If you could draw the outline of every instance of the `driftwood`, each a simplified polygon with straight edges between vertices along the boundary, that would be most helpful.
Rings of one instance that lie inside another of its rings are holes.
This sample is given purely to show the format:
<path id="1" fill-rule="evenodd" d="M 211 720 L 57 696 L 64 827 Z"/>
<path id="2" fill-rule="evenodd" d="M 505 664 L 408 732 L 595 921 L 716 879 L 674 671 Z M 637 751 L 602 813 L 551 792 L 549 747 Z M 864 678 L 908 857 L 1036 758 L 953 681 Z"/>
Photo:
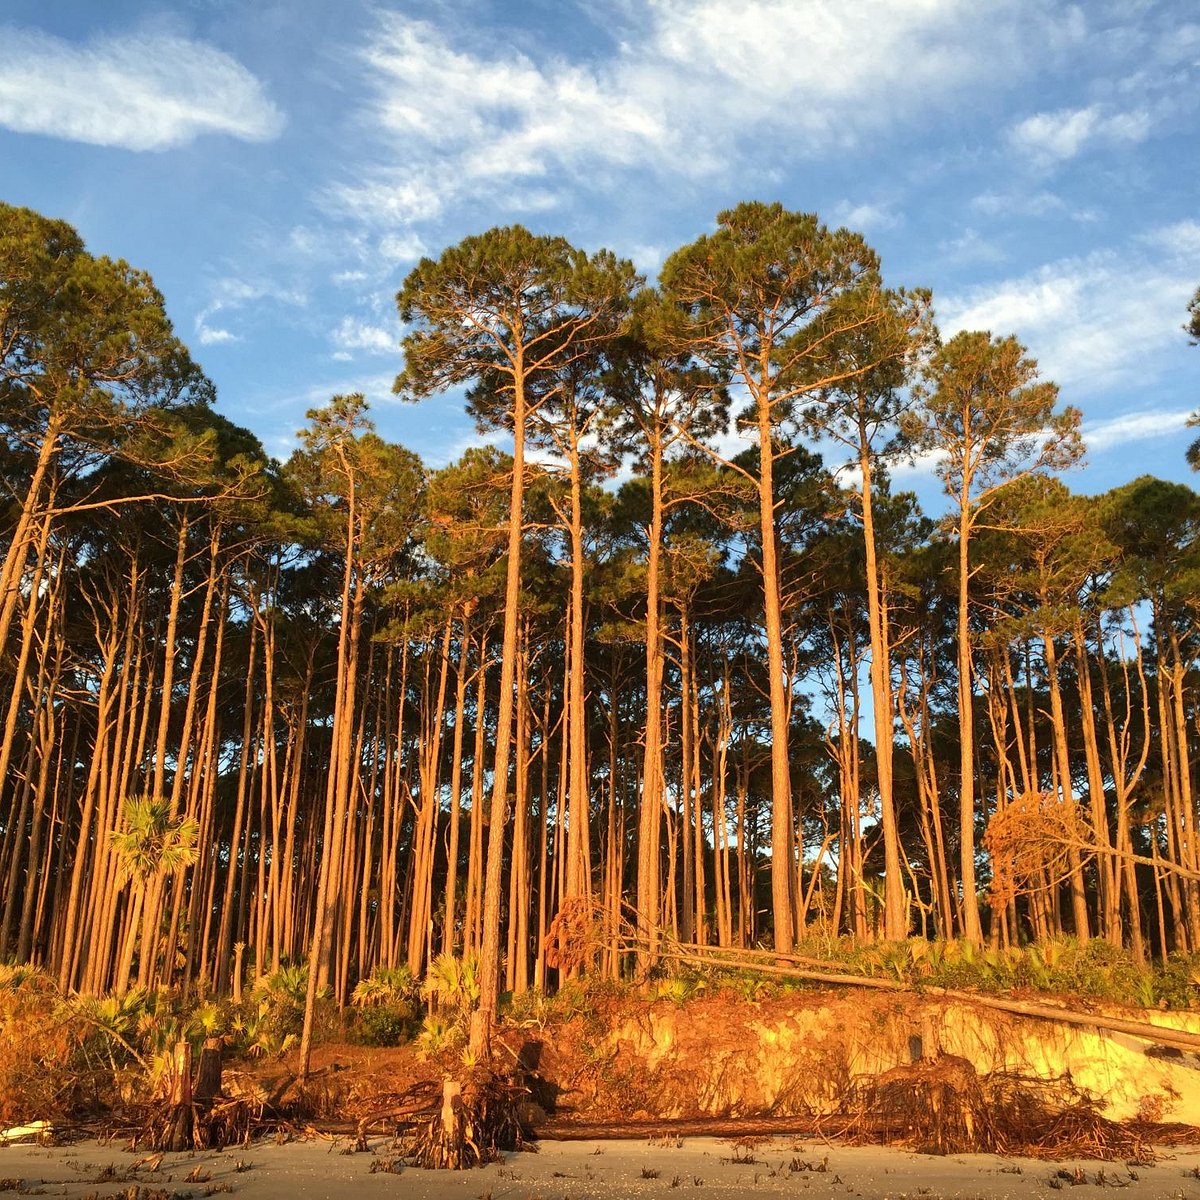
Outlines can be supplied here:
<path id="1" fill-rule="evenodd" d="M 835 1115 L 795 1115 L 775 1117 L 708 1117 L 655 1119 L 614 1122 L 594 1122 L 555 1118 L 538 1127 L 539 1140 L 560 1141 L 620 1140 L 643 1139 L 655 1140 L 677 1137 L 717 1137 L 721 1138 L 805 1136 L 836 1137 L 862 1126 L 858 1118 Z M 879 1122 L 876 1127 L 881 1136 L 898 1129 L 898 1125 Z"/>
<path id="2" fill-rule="evenodd" d="M 436 1083 L 431 1080 L 417 1083 L 403 1093 L 386 1097 L 375 1097 L 371 1110 L 360 1116 L 354 1126 L 357 1142 L 364 1143 L 368 1131 L 385 1123 L 393 1132 L 397 1132 L 431 1116 L 438 1108 L 441 1094 Z"/>
<path id="3" fill-rule="evenodd" d="M 935 986 L 918 986 L 904 981 L 846 974 L 833 969 L 834 965 L 814 959 L 771 951 L 739 950 L 731 952 L 717 948 L 685 945 L 659 947 L 661 957 L 693 964 L 751 970 L 759 973 L 840 987 L 846 986 L 909 993 L 954 1000 L 1030 1018 L 1099 1029 L 1125 1034 L 1159 1045 L 1200 1054 L 1200 1035 L 1147 1022 L 1061 1007 L 1050 1003 L 1027 1001 Z M 626 939 L 636 947 L 636 939 Z"/>

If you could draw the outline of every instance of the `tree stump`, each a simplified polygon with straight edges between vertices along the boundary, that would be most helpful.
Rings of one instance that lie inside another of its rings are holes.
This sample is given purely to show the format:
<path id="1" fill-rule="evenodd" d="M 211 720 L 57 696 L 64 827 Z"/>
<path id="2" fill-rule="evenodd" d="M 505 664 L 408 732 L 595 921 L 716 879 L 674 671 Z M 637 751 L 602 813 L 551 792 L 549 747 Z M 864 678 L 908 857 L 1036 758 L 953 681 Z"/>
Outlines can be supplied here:
<path id="1" fill-rule="evenodd" d="M 168 1099 L 169 1122 L 165 1148 L 172 1151 L 190 1150 L 194 1148 L 193 1129 L 194 1116 L 193 1109 L 191 1048 L 189 1041 L 181 1041 L 176 1044 L 173 1054 L 170 1093 Z"/>
<path id="2" fill-rule="evenodd" d="M 525 1144 L 517 1111 L 517 1099 L 526 1093 L 484 1069 L 477 1069 L 462 1082 L 448 1077 L 443 1083 L 441 1108 L 415 1129 L 411 1144 L 411 1156 L 416 1165 L 427 1168 L 459 1170 L 494 1161 L 502 1150 L 516 1149 Z"/>
<path id="3" fill-rule="evenodd" d="M 196 1105 L 208 1107 L 221 1095 L 223 1038 L 213 1037 L 204 1041 L 192 1086 L 192 1099 Z"/>
<path id="4" fill-rule="evenodd" d="M 462 1157 L 465 1147 L 463 1102 L 461 1083 L 452 1079 L 446 1079 L 443 1085 L 443 1101 L 440 1115 L 442 1143 L 447 1160 L 446 1165 L 451 1169 L 460 1169 L 462 1165 Z"/>

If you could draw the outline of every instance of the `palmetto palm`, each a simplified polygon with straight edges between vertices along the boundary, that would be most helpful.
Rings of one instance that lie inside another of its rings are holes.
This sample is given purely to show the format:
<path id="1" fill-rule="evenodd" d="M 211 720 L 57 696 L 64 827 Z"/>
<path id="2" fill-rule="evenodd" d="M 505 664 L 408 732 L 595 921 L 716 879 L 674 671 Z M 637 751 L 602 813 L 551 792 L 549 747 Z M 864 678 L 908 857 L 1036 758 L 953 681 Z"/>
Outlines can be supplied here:
<path id="1" fill-rule="evenodd" d="M 166 876 L 196 861 L 196 843 L 199 831 L 198 823 L 192 818 L 172 819 L 167 798 L 144 794 L 126 798 L 124 805 L 125 829 L 112 833 L 112 844 L 120 859 L 125 879 L 142 888 L 156 876 Z"/>
<path id="2" fill-rule="evenodd" d="M 172 818 L 169 800 L 161 796 L 142 794 L 127 797 L 123 806 L 125 828 L 111 834 L 111 844 L 118 857 L 123 878 L 132 885 L 132 905 L 117 980 L 116 992 L 123 993 L 127 986 L 139 929 L 145 922 L 141 921 L 145 896 L 150 884 L 194 863 L 197 855 L 198 822 L 190 818 Z M 142 926 L 143 953 L 147 952 L 148 931 Z"/>

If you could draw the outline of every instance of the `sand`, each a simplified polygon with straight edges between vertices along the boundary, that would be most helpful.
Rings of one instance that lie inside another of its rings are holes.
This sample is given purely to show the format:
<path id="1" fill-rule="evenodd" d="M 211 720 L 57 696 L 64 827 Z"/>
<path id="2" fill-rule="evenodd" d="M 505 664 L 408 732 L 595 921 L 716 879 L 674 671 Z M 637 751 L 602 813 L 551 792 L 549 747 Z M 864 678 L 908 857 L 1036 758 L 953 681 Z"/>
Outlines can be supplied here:
<path id="1" fill-rule="evenodd" d="M 349 1139 L 295 1141 L 282 1145 L 267 1142 L 220 1151 L 159 1155 L 130 1151 L 124 1144 L 85 1142 L 60 1147 L 0 1146 L 0 1193 L 148 1200 L 228 1194 L 241 1200 L 317 1200 L 324 1197 L 484 1200 L 584 1200 L 626 1197 L 698 1200 L 785 1195 L 804 1198 L 849 1197 L 864 1200 L 999 1200 L 1059 1196 L 1082 1200 L 1115 1186 L 1127 1200 L 1200 1200 L 1200 1149 L 1161 1151 L 1155 1166 L 1076 1161 L 1056 1164 L 986 1155 L 931 1157 L 892 1148 L 830 1146 L 811 1139 L 770 1139 L 749 1149 L 715 1138 L 688 1138 L 679 1145 L 650 1141 L 544 1142 L 538 1152 L 507 1155 L 505 1161 L 467 1172 L 430 1172 L 402 1165 L 389 1138 L 372 1137 L 366 1151 L 351 1152 Z"/>

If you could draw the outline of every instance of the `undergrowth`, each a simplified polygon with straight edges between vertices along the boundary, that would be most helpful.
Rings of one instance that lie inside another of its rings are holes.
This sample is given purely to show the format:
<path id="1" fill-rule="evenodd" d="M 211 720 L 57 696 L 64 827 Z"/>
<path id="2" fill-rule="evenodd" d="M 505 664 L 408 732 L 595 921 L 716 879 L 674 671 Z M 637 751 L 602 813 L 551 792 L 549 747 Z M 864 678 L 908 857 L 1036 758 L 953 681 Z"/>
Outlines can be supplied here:
<path id="1" fill-rule="evenodd" d="M 809 961 L 797 968 L 895 980 L 918 988 L 937 987 L 986 993 L 1037 992 L 1066 995 L 1134 1007 L 1190 1010 L 1200 1008 L 1200 954 L 1171 956 L 1168 961 L 1140 966 L 1130 952 L 1100 939 L 1082 944 L 1071 938 L 1009 948 L 977 947 L 964 941 L 933 942 L 922 939 L 868 944 L 848 939 L 813 938 L 796 945 L 795 955 Z M 684 971 L 677 978 L 697 980 L 733 991 L 748 1001 L 805 985 L 800 981 L 778 981 L 750 970 L 707 968 Z"/>
<path id="2" fill-rule="evenodd" d="M 295 1047 L 302 1025 L 308 968 L 286 964 L 259 979 L 238 1005 L 227 999 L 203 996 L 184 1006 L 178 992 L 131 990 L 121 997 L 63 996 L 47 974 L 29 967 L 0 966 L 0 1121 L 101 1108 L 122 1099 L 154 1097 L 165 1087 L 172 1048 L 187 1039 L 196 1052 L 205 1038 L 221 1037 L 232 1054 L 276 1058 Z M 939 987 L 985 993 L 1056 994 L 1141 1008 L 1200 1010 L 1200 953 L 1141 967 L 1128 952 L 1099 940 L 1084 944 L 1067 939 L 1004 949 L 920 940 L 867 944 L 847 939 L 810 938 L 795 951 L 809 969 L 896 980 L 920 989 Z M 463 1053 L 468 1022 L 479 996 L 476 961 L 442 956 L 421 984 L 404 968 L 378 970 L 355 987 L 352 1007 L 340 1012 L 326 992 L 319 1003 L 318 1040 L 390 1045 L 413 1039 L 427 1056 Z M 540 1028 L 577 1020 L 583 1041 L 599 1040 L 615 1006 L 632 1001 L 681 1005 L 699 996 L 723 994 L 749 1004 L 807 986 L 802 981 L 718 966 L 671 971 L 666 959 L 649 981 L 617 982 L 593 974 L 566 981 L 552 994 L 535 991 L 506 998 L 505 1016 L 513 1025 Z"/>

